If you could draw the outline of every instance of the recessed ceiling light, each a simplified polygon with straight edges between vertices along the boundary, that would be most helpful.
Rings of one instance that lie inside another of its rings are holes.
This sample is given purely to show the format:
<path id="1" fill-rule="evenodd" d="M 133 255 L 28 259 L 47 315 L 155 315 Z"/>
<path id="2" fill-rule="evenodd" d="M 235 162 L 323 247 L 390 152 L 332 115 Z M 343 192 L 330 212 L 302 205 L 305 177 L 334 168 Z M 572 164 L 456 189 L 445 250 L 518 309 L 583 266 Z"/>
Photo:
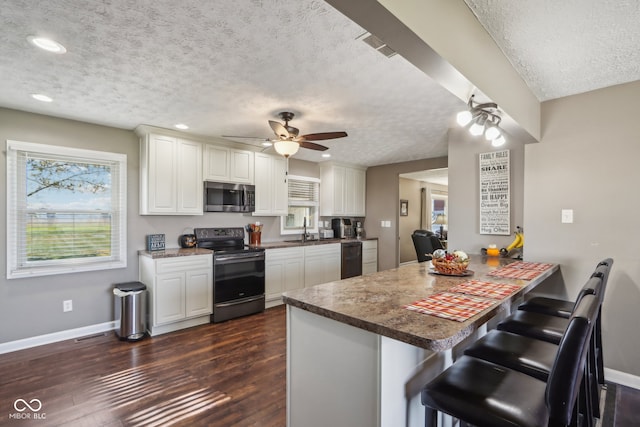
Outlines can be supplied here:
<path id="1" fill-rule="evenodd" d="M 39 48 L 53 53 L 59 54 L 63 54 L 67 51 L 65 47 L 59 43 L 53 40 L 47 38 L 34 36 L 30 36 L 27 38 L 30 43 Z"/>
<path id="2" fill-rule="evenodd" d="M 53 100 L 53 99 L 46 95 L 42 94 L 32 94 L 31 96 L 35 99 L 42 102 L 52 102 Z"/>
<path id="3" fill-rule="evenodd" d="M 328 153 L 324 153 L 323 152 L 322 157 L 326 158 L 330 158 L 331 156 L 332 155 Z"/>
<path id="4" fill-rule="evenodd" d="M 179 129 L 183 130 L 190 129 L 188 128 L 190 127 L 185 124 L 179 123 L 181 124 L 176 124 L 175 127 Z"/>
<path id="5" fill-rule="evenodd" d="M 269 147 L 273 145 L 273 143 L 269 141 L 264 141 L 263 143 L 262 141 L 262 146 Z"/>

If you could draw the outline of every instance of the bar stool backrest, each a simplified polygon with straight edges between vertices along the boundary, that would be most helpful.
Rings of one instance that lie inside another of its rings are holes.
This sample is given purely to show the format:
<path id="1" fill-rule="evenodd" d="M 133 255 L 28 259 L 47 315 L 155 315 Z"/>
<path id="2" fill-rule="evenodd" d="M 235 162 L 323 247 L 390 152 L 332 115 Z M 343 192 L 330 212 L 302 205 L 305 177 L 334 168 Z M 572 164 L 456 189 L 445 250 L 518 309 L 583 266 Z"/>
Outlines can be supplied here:
<path id="1" fill-rule="evenodd" d="M 605 290 L 606 292 L 606 287 L 608 282 L 609 274 L 613 264 L 613 259 L 609 258 L 600 261 L 591 277 L 597 276 L 601 276 L 603 284 L 602 285 L 602 291 L 600 297 L 601 303 L 604 298 Z"/>
<path id="2" fill-rule="evenodd" d="M 595 295 L 585 295 L 580 301 L 570 318 L 568 326 L 560 342 L 555 361 L 548 380 L 545 395 L 546 403 L 549 410 L 550 425 L 570 425 L 574 408 L 580 387 L 593 328 L 599 311 L 600 299 Z"/>
<path id="3" fill-rule="evenodd" d="M 580 291 L 576 299 L 573 309 L 575 311 L 583 297 L 587 295 L 597 295 L 600 300 L 602 300 L 602 295 L 604 292 L 604 286 L 603 273 L 594 272 L 587 281 Z"/>

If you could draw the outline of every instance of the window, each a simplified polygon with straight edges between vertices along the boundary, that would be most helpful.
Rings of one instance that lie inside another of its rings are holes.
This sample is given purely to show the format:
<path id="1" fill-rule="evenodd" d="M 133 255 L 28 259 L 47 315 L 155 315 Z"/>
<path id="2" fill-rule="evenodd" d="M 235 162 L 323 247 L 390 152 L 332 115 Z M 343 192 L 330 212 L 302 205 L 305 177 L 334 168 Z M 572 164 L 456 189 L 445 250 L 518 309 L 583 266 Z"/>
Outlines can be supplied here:
<path id="1" fill-rule="evenodd" d="M 291 175 L 288 179 L 288 215 L 281 218 L 281 234 L 302 234 L 304 230 L 305 219 L 306 220 L 307 232 L 318 232 L 319 180 L 315 178 Z"/>
<path id="2" fill-rule="evenodd" d="M 7 141 L 7 279 L 126 267 L 126 155 L 120 154 L 14 141 Z"/>

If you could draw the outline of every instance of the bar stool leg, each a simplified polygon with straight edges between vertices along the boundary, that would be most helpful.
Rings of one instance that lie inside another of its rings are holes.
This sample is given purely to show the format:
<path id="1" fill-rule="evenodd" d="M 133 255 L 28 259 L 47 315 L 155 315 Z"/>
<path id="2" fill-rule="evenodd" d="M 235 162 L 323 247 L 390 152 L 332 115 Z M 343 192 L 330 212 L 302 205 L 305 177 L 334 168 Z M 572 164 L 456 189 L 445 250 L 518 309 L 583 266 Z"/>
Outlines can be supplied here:
<path id="1" fill-rule="evenodd" d="M 425 427 L 437 427 L 437 418 L 438 412 L 433 409 L 427 406 L 425 406 Z"/>

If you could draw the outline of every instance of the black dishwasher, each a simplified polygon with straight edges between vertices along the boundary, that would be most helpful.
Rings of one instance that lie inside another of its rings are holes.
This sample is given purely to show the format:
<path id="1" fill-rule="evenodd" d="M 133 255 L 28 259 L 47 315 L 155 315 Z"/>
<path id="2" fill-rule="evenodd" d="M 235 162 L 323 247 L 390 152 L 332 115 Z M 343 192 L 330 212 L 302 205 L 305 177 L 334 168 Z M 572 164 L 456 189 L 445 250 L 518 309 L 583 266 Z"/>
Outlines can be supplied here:
<path id="1" fill-rule="evenodd" d="M 362 241 L 348 241 L 346 242 L 342 242 L 341 247 L 341 279 L 344 279 L 362 275 Z"/>

